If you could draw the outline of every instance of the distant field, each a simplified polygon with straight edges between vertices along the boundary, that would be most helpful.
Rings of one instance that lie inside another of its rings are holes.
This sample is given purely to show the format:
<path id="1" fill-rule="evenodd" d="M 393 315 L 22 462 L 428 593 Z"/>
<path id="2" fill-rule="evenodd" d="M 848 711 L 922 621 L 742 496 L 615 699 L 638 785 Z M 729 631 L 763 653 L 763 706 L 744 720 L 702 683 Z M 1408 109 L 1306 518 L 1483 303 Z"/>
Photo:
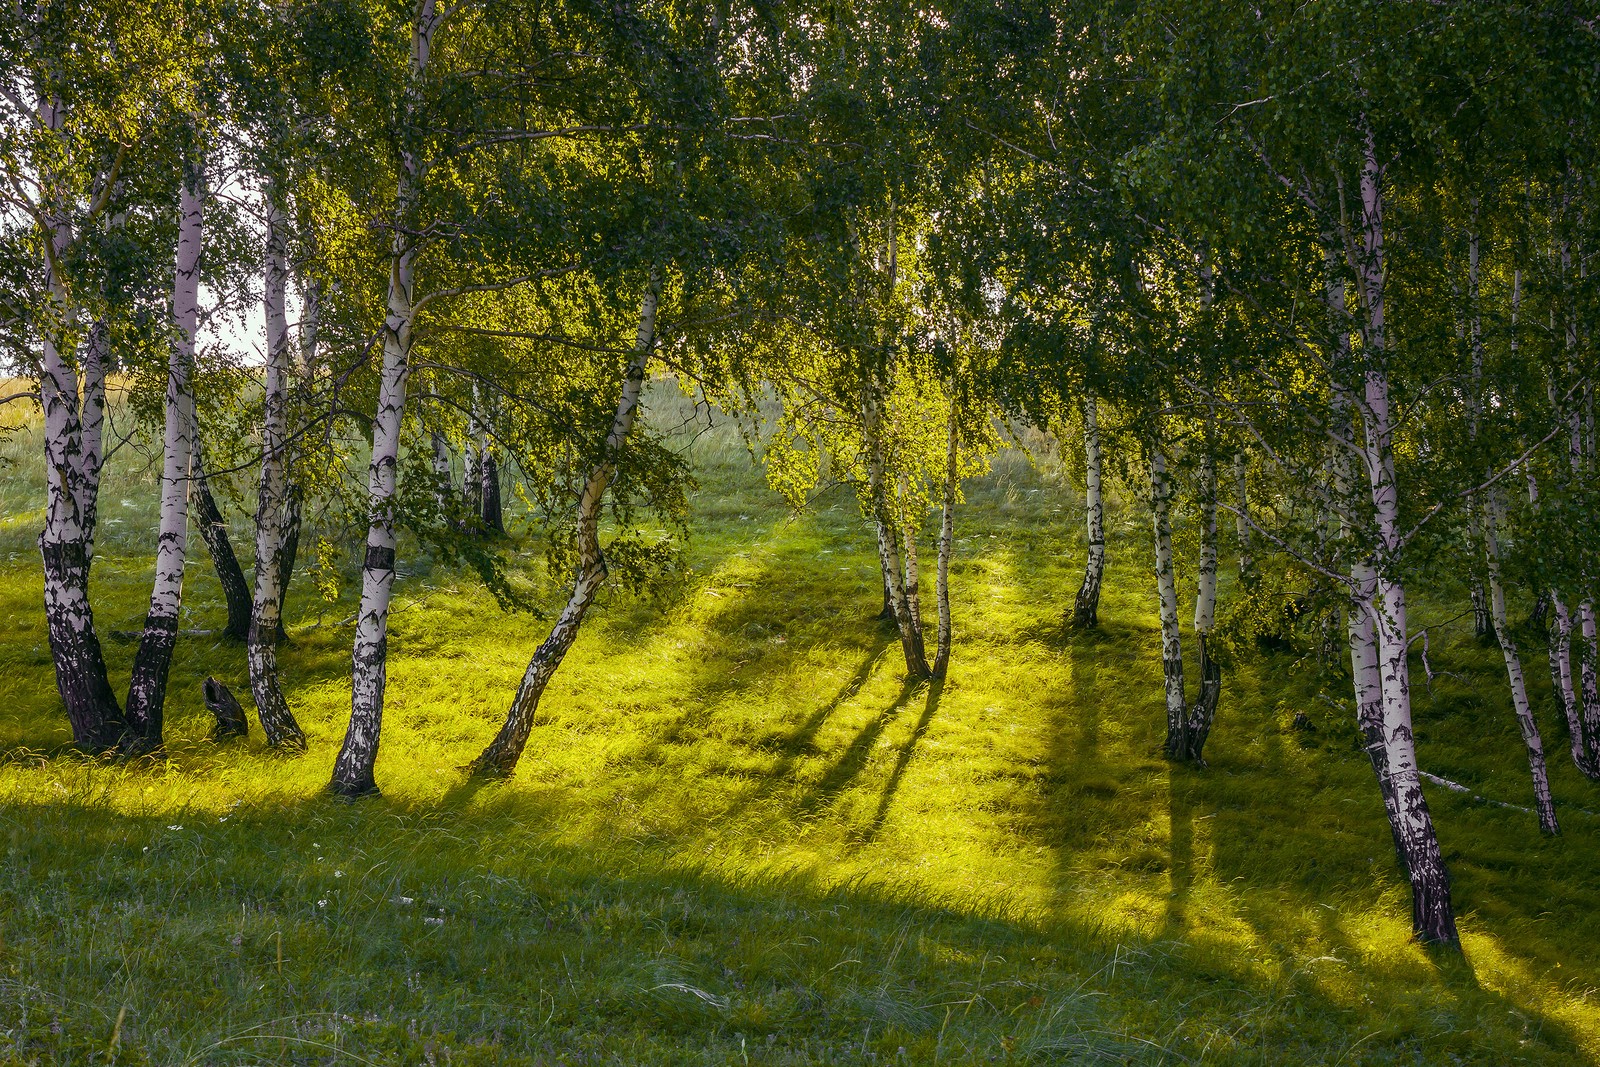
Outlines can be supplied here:
<path id="1" fill-rule="evenodd" d="M 1230 673 L 1204 771 L 1170 766 L 1158 757 L 1164 727 L 1153 586 L 1141 509 L 1115 510 L 1100 633 L 1062 630 L 1084 555 L 1079 496 L 1052 465 L 1009 450 L 967 488 L 952 575 L 957 642 L 948 683 L 907 689 L 893 636 L 874 620 L 880 589 L 871 540 L 848 491 L 833 490 L 799 518 L 783 508 L 729 425 L 697 437 L 689 573 L 647 598 L 608 593 L 546 696 L 526 757 L 513 781 L 477 787 L 459 770 L 493 734 L 546 622 L 499 611 L 472 578 L 404 552 L 393 617 L 380 798 L 349 805 L 322 794 L 348 711 L 353 581 L 336 604 L 320 602 L 303 570 L 292 589 L 284 681 L 312 748 L 299 760 L 268 756 L 260 742 L 212 746 L 199 683 L 212 673 L 246 693 L 243 649 L 206 635 L 181 639 L 174 664 L 166 760 L 128 765 L 59 754 L 67 738 L 46 646 L 36 546 L 43 486 L 35 425 L 0 443 L 0 985 L 0 1064 L 863 1064 L 1070 1063 L 1570 1064 L 1600 1061 L 1600 824 L 1600 794 L 1575 772 L 1545 688 L 1535 689 L 1564 836 L 1541 840 L 1532 815 L 1430 790 L 1461 913 L 1465 960 L 1410 944 L 1409 901 L 1369 765 L 1356 746 L 1345 680 L 1285 654 L 1263 655 Z M 1415 714 L 1423 768 L 1522 806 L 1531 792 L 1499 658 L 1456 623 L 1431 635 L 1432 692 L 1418 670 Z M 116 684 L 124 688 L 133 647 L 106 634 L 140 627 L 149 590 L 155 509 L 153 473 L 131 448 L 116 456 L 103 491 L 94 603 Z M 192 538 L 183 627 L 220 631 L 225 609 L 199 540 Z M 559 598 L 532 541 L 517 544 L 525 581 Z M 1457 614 L 1443 589 L 1422 590 L 1416 626 Z M 664 386 L 650 393 L 658 426 L 680 422 L 684 401 Z M 237 514 L 234 540 L 248 563 L 247 522 Z"/>

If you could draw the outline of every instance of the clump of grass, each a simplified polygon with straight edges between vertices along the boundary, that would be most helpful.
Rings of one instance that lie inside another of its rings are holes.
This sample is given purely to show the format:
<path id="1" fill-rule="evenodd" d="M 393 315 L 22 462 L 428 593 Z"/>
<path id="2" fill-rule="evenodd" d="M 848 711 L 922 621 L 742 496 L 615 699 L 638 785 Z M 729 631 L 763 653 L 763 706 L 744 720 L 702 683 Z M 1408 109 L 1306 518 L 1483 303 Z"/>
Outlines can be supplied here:
<path id="1" fill-rule="evenodd" d="M 798 1063 L 1574 1063 L 1600 1058 L 1596 988 L 1600 907 L 1594 792 L 1564 760 L 1551 765 L 1567 835 L 1544 841 L 1528 815 L 1431 793 L 1463 914 L 1464 957 L 1435 956 L 1408 941 L 1407 899 L 1367 764 L 1355 746 L 1340 681 L 1278 654 L 1237 664 L 1201 772 L 1161 762 L 1160 668 L 1143 523 L 1116 524 L 1100 632 L 1071 634 L 1059 626 L 1082 564 L 1081 510 L 1059 469 L 1012 454 L 969 489 L 954 569 L 957 656 L 946 684 L 906 686 L 893 639 L 878 623 L 876 558 L 853 502 L 842 492 L 797 518 L 776 502 L 732 429 L 717 427 L 690 447 L 699 478 L 686 575 L 651 598 L 608 598 L 551 686 L 521 769 L 512 781 L 476 787 L 459 770 L 492 734 L 545 622 L 499 612 L 468 577 L 439 567 L 401 582 L 394 616 L 380 799 L 346 806 L 322 794 L 348 709 L 349 605 L 318 606 L 298 587 L 282 666 L 312 750 L 300 760 L 208 741 L 199 683 L 208 673 L 242 685 L 243 651 L 209 637 L 185 638 L 174 666 L 168 750 L 160 760 L 109 764 L 66 754 L 41 617 L 31 514 L 40 488 L 27 429 L 16 435 L 0 542 L 0 708 L 0 1063 Z M 1526 776 L 1494 655 L 1445 633 L 1431 655 L 1448 673 L 1416 698 L 1423 765 L 1496 799 L 1517 800 Z M 106 482 L 110 529 L 94 577 L 102 627 L 136 627 L 148 589 L 152 489 L 115 465 Z M 185 628 L 220 628 L 224 604 L 202 561 L 189 571 Z M 530 587 L 548 587 L 537 545 L 513 541 Z M 110 643 L 111 670 L 124 679 L 132 647 Z M 1286 708 L 1305 710 L 1314 730 L 1292 728 Z M 656 411 L 683 401 L 658 390 Z"/>

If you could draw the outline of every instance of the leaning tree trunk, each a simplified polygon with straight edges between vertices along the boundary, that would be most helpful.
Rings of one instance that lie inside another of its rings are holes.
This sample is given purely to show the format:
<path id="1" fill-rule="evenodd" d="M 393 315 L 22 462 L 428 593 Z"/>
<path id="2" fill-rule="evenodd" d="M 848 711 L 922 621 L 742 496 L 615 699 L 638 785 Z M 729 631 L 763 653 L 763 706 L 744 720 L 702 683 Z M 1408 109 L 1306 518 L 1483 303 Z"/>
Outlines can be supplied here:
<path id="1" fill-rule="evenodd" d="M 529 738 L 541 696 L 577 638 L 584 618 L 607 574 L 599 539 L 598 528 L 604 496 L 615 475 L 619 458 L 636 421 L 648 367 L 656 343 L 655 323 L 661 288 L 660 273 L 653 272 L 642 299 L 638 332 L 614 418 L 603 445 L 601 461 L 590 471 L 579 499 L 575 537 L 579 564 L 569 599 L 552 630 L 532 656 L 506 719 L 498 734 L 472 764 L 471 774 L 481 777 L 503 777 L 513 773 Z"/>
<path id="2" fill-rule="evenodd" d="M 1372 135 L 1368 132 L 1360 182 L 1362 208 L 1360 247 L 1356 257 L 1363 294 L 1364 390 L 1364 449 L 1371 494 L 1374 540 L 1379 550 L 1375 600 L 1372 609 L 1377 631 L 1383 699 L 1383 731 L 1390 777 L 1395 789 L 1397 835 L 1406 857 L 1413 895 L 1413 923 L 1416 936 L 1424 942 L 1459 944 L 1445 863 L 1422 788 L 1411 717 L 1408 656 L 1409 642 L 1406 591 L 1397 574 L 1403 545 L 1388 376 L 1386 372 L 1385 287 L 1382 175 Z"/>
<path id="3" fill-rule="evenodd" d="M 1201 669 L 1201 685 L 1197 700 L 1188 708 L 1186 760 L 1203 765 L 1203 748 L 1213 723 L 1221 692 L 1221 668 L 1212 654 L 1216 612 L 1218 559 L 1217 484 L 1215 460 L 1208 448 L 1200 467 L 1200 553 L 1194 621 Z"/>
<path id="4" fill-rule="evenodd" d="M 44 523 L 39 538 L 44 575 L 44 607 L 57 684 L 76 744 L 91 751 L 103 751 L 116 745 L 124 725 L 123 712 L 110 685 L 89 599 L 91 531 L 86 528 L 83 505 L 89 478 L 79 403 L 78 377 L 71 355 L 76 309 L 60 263 L 74 238 L 65 195 L 50 189 L 52 174 L 41 176 L 49 197 L 43 224 L 44 274 L 50 308 L 41 328 L 40 396 L 43 409 L 46 494 Z M 65 110 L 59 99 L 41 98 L 38 112 L 42 128 L 59 134 L 65 121 Z"/>
<path id="5" fill-rule="evenodd" d="M 414 140 L 402 148 L 396 195 L 383 340 L 383 360 L 368 476 L 369 528 L 363 565 L 363 586 L 352 656 L 352 713 L 329 787 L 335 794 L 352 797 L 376 793 L 375 766 L 379 746 L 386 681 L 387 619 L 395 575 L 395 505 L 399 451 L 415 310 L 416 240 L 408 228 L 421 194 L 422 160 Z M 439 17 L 434 0 L 420 0 L 413 34 L 411 65 L 403 118 L 409 127 L 420 119 L 422 82 Z"/>
<path id="6" fill-rule="evenodd" d="M 1491 615 L 1506 666 L 1515 714 L 1527 752 L 1534 789 L 1536 811 L 1542 832 L 1549 836 L 1560 832 L 1550 792 L 1542 739 L 1528 699 L 1521 661 L 1508 621 L 1505 595 L 1501 575 L 1501 557 L 1495 501 L 1492 496 L 1484 501 L 1481 528 L 1484 540 Z"/>
<path id="7" fill-rule="evenodd" d="M 880 434 L 881 400 L 877 383 L 868 383 L 863 408 L 863 443 L 867 452 L 869 501 L 877 531 L 880 565 L 884 574 L 909 676 L 917 681 L 931 676 L 918 620 L 914 622 L 906 589 L 898 542 L 898 528 L 888 496 L 883 445 Z"/>
<path id="8" fill-rule="evenodd" d="M 196 440 L 192 463 L 192 495 L 198 526 L 209 552 L 227 607 L 227 624 L 223 634 L 234 640 L 245 641 L 248 637 L 251 620 L 251 592 L 232 546 L 226 522 L 210 490 L 203 460 L 203 451 Z"/>
<path id="9" fill-rule="evenodd" d="M 1150 470 L 1156 577 L 1158 590 L 1162 659 L 1167 719 L 1167 735 L 1163 751 L 1170 760 L 1186 760 L 1189 754 L 1188 717 L 1185 696 L 1185 682 L 1172 545 L 1171 512 L 1172 488 L 1163 444 L 1158 431 L 1150 446 Z"/>
<path id="10" fill-rule="evenodd" d="M 172 306 L 176 331 L 170 355 L 166 399 L 160 522 L 154 582 L 146 622 L 133 664 L 127 703 L 128 735 L 124 748 L 133 753 L 149 753 L 161 747 L 166 690 L 182 602 L 194 436 L 194 405 L 190 382 L 198 317 L 199 264 L 203 238 L 204 183 L 203 162 L 195 161 L 180 190 L 180 220 Z"/>
<path id="11" fill-rule="evenodd" d="M 1084 442 L 1086 465 L 1086 488 L 1085 501 L 1088 544 L 1084 575 L 1074 604 L 1073 625 L 1080 628 L 1096 626 L 1106 555 L 1102 485 L 1102 453 L 1097 417 L 1097 399 L 1093 393 L 1086 393 L 1083 401 L 1084 417 Z"/>
<path id="12" fill-rule="evenodd" d="M 958 487 L 958 413 L 957 398 L 952 388 L 947 429 L 946 467 L 941 512 L 940 534 L 937 553 L 936 594 L 938 617 L 938 628 L 935 658 L 931 668 L 932 677 L 943 678 L 947 674 L 953 637 L 953 625 L 949 591 L 949 567 L 953 546 L 953 527 Z"/>
<path id="13" fill-rule="evenodd" d="M 281 689 L 276 653 L 281 626 L 282 598 L 289 565 L 285 557 L 290 552 L 287 419 L 290 370 L 289 337 L 284 304 L 288 276 L 286 223 L 274 187 L 269 187 L 264 290 L 264 315 L 267 333 L 267 363 L 264 377 L 262 439 L 263 452 L 255 532 L 255 587 L 247 638 L 247 653 L 251 690 L 268 744 L 276 749 L 303 750 L 307 741 Z"/>

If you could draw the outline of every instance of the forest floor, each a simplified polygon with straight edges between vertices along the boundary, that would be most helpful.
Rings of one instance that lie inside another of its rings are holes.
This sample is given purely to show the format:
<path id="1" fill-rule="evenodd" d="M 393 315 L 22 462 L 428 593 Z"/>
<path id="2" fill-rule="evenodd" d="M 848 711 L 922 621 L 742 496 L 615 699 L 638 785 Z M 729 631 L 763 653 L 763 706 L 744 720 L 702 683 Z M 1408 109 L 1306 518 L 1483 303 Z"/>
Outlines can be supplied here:
<path id="1" fill-rule="evenodd" d="M 1153 583 L 1141 508 L 1114 508 L 1102 628 L 1086 634 L 1063 629 L 1084 557 L 1080 499 L 1059 471 L 1010 450 L 967 489 L 952 575 L 957 644 L 947 683 L 906 686 L 898 646 L 880 623 L 873 545 L 848 490 L 829 490 L 805 516 L 786 511 L 729 427 L 699 436 L 686 572 L 648 597 L 608 593 L 546 695 L 526 756 L 512 781 L 477 787 L 460 770 L 493 734 L 546 622 L 500 610 L 473 577 L 411 556 L 392 614 L 380 797 L 346 804 L 323 793 L 348 712 L 353 582 L 330 604 L 297 574 L 282 670 L 311 751 L 300 759 L 271 756 L 260 740 L 212 745 L 200 682 L 211 673 L 246 693 L 243 649 L 210 635 L 183 637 L 173 669 L 165 758 L 120 764 L 70 755 L 46 643 L 36 545 L 42 499 L 36 431 L 26 427 L 0 448 L 0 765 L 0 1063 L 721 1064 L 1207 1063 L 1321 1064 L 1600 1063 L 1600 817 L 1600 793 L 1573 770 L 1546 688 L 1536 689 L 1564 835 L 1542 839 L 1530 814 L 1429 787 L 1461 914 L 1462 955 L 1425 950 L 1409 940 L 1409 903 L 1370 768 L 1356 744 L 1346 680 L 1296 653 L 1261 654 L 1230 671 L 1204 770 L 1167 765 Z M 1431 688 L 1418 671 L 1415 714 L 1423 767 L 1495 800 L 1526 806 L 1531 790 L 1498 656 L 1453 622 L 1430 634 Z M 153 469 L 127 450 L 107 477 L 93 591 L 101 634 L 139 629 L 148 598 L 155 526 Z M 202 546 L 192 537 L 183 626 L 220 631 L 225 611 Z M 512 537 L 526 581 L 557 602 L 539 544 Z M 1418 626 L 1459 611 L 1442 588 L 1420 598 Z M 133 643 L 105 638 L 115 683 L 124 686 Z M 684 408 L 669 389 L 653 390 L 657 408 Z M 250 543 L 242 518 L 233 533 L 243 559 Z"/>

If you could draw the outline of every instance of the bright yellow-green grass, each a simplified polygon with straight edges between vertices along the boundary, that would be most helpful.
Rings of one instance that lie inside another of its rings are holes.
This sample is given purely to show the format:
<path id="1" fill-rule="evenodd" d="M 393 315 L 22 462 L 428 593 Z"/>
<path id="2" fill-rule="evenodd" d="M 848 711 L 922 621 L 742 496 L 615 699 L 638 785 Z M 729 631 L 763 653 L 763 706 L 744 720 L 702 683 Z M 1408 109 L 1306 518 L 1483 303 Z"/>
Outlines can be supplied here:
<path id="1" fill-rule="evenodd" d="M 1368 764 L 1355 745 L 1344 681 L 1291 654 L 1263 655 L 1231 672 L 1205 770 L 1173 768 L 1158 757 L 1164 727 L 1148 544 L 1137 505 L 1116 509 L 1101 632 L 1063 631 L 1082 560 L 1081 502 L 1056 471 L 1013 450 L 968 488 L 952 575 L 957 644 L 947 684 L 907 687 L 897 644 L 880 624 L 873 544 L 848 493 L 835 489 L 799 518 L 779 505 L 731 428 L 684 440 L 697 469 L 688 575 L 649 599 L 609 593 L 553 683 L 515 779 L 478 788 L 459 770 L 493 734 L 545 623 L 500 611 L 471 578 L 412 555 L 392 613 L 380 797 L 348 805 L 322 793 L 347 715 L 351 598 L 323 605 L 302 575 L 292 593 L 284 678 L 312 748 L 298 760 L 269 756 L 260 740 L 213 746 L 199 682 L 214 673 L 245 694 L 243 650 L 206 634 L 182 638 L 173 671 L 166 759 L 122 765 L 69 755 L 40 610 L 38 429 L 30 422 L 1 447 L 0 551 L 0 1063 L 331 1064 L 1588 1063 L 1600 1057 L 1600 817 L 1600 793 L 1575 774 L 1545 692 L 1538 694 L 1565 836 L 1541 840 L 1531 814 L 1430 791 L 1462 914 L 1464 956 L 1428 952 L 1409 942 L 1408 903 Z M 1526 772 L 1498 661 L 1455 625 L 1432 635 L 1433 691 L 1418 681 L 1416 718 L 1424 766 L 1497 800 L 1526 805 Z M 155 523 L 152 467 L 126 449 L 108 474 L 93 592 L 102 634 L 138 629 L 148 594 Z M 221 629 L 223 604 L 197 538 L 182 623 L 188 631 Z M 530 581 L 552 591 L 537 544 L 514 542 Z M 1420 622 L 1457 613 L 1444 588 L 1424 592 Z M 106 637 L 114 681 L 124 687 L 133 644 Z M 676 393 L 651 392 L 662 426 L 678 418 Z M 239 515 L 234 541 L 248 559 L 247 524 Z"/>

